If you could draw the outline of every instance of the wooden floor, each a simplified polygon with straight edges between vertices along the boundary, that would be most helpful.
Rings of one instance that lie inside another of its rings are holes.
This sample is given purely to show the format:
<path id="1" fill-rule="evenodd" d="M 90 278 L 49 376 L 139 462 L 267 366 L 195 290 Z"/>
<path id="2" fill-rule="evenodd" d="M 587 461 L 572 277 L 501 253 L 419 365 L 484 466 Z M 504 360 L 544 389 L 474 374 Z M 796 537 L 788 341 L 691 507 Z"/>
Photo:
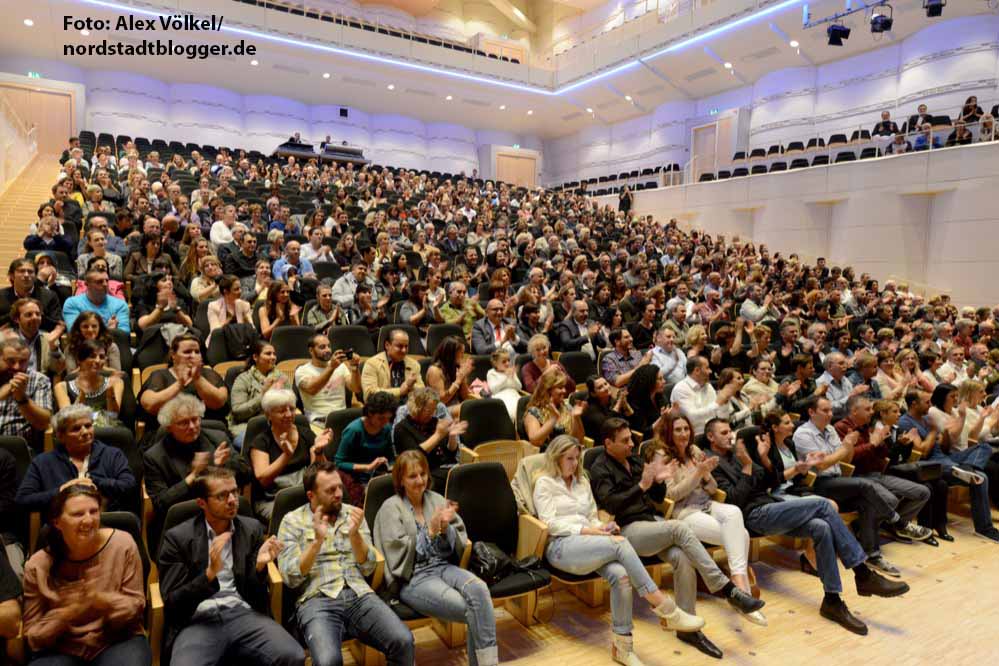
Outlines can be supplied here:
<path id="1" fill-rule="evenodd" d="M 697 610 L 706 620 L 705 634 L 723 650 L 725 664 L 793 664 L 849 666 L 876 659 L 878 666 L 907 666 L 918 664 L 961 666 L 998 658 L 999 643 L 999 545 L 974 537 L 968 517 L 953 517 L 950 531 L 957 539 L 936 548 L 922 544 L 885 543 L 885 555 L 900 568 L 912 591 L 895 599 L 861 598 L 856 594 L 852 573 L 842 570 L 846 603 L 870 628 L 867 637 L 857 636 L 822 618 L 817 611 L 823 595 L 819 580 L 798 572 L 797 553 L 775 546 L 765 546 L 755 565 L 770 626 L 761 628 L 740 618 L 724 601 L 701 594 Z M 539 614 L 549 622 L 525 629 L 503 610 L 497 609 L 497 629 L 501 664 L 581 666 L 611 665 L 609 607 L 590 609 L 563 589 L 552 596 L 544 593 Z M 647 666 L 719 664 L 660 629 L 644 600 L 635 598 L 635 650 Z M 447 650 L 429 628 L 416 631 L 418 665 L 453 666 L 467 664 L 465 649 Z"/>

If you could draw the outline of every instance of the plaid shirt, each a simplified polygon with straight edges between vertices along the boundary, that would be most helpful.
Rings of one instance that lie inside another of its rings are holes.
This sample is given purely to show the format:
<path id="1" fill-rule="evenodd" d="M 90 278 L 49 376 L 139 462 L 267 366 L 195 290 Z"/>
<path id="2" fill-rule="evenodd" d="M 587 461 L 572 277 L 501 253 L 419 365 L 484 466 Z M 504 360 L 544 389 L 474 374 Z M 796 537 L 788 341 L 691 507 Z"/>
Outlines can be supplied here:
<path id="1" fill-rule="evenodd" d="M 301 604 L 322 593 L 335 600 L 346 585 L 359 597 L 373 591 L 363 577 L 374 573 L 376 556 L 371 543 L 371 535 L 366 523 L 362 521 L 359 532 L 367 547 L 367 555 L 363 564 L 357 564 L 350 541 L 348 518 L 351 506 L 343 504 L 338 518 L 330 527 L 323 545 L 307 575 L 303 575 L 300 570 L 300 563 L 304 549 L 315 539 L 312 508 L 308 503 L 287 514 L 281 522 L 277 537 L 285 546 L 278 557 L 278 567 L 286 584 L 293 589 L 306 584 L 297 603 Z"/>
<path id="2" fill-rule="evenodd" d="M 0 435 L 21 437 L 30 443 L 34 440 L 34 431 L 29 421 L 25 418 L 11 393 L 8 397 L 0 402 Z M 28 371 L 28 380 L 26 392 L 26 397 L 39 407 L 51 411 L 53 407 L 51 384 L 49 379 L 44 375 L 35 371 Z"/>
<path id="3" fill-rule="evenodd" d="M 613 384 L 619 375 L 626 373 L 636 368 L 642 359 L 642 355 L 638 350 L 631 349 L 627 358 L 615 349 L 603 357 L 600 370 L 603 377 Z"/>

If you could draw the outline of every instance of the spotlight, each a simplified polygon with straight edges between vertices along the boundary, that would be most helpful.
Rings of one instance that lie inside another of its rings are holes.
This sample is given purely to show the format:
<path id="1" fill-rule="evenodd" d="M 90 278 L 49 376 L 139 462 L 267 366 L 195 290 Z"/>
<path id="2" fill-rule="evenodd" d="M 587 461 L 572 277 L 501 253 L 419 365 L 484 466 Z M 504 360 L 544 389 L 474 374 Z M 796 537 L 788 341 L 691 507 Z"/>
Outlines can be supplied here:
<path id="1" fill-rule="evenodd" d="M 873 12 L 870 20 L 871 32 L 877 34 L 891 31 L 893 24 L 893 8 L 889 5 L 883 6 L 888 10 L 888 14 L 878 13 L 884 10 L 875 10 L 876 13 Z"/>
<path id="2" fill-rule="evenodd" d="M 850 38 L 851 29 L 841 24 L 834 24 L 827 27 L 828 45 L 833 46 L 843 46 L 843 40 Z"/>
<path id="3" fill-rule="evenodd" d="M 788 45 L 792 48 L 798 48 L 800 44 L 797 40 L 791 40 Z"/>
<path id="4" fill-rule="evenodd" d="M 923 0 L 923 7 L 926 12 L 926 17 L 931 18 L 939 17 L 942 15 L 944 6 L 947 4 L 947 0 Z"/>

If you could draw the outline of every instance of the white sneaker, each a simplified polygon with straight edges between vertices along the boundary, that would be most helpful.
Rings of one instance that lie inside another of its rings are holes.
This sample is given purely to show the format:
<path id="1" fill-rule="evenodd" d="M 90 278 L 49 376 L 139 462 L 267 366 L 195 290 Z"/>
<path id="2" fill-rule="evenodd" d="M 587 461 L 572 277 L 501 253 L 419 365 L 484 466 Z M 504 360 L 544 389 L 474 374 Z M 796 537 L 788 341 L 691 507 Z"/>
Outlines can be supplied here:
<path id="1" fill-rule="evenodd" d="M 980 485 L 985 482 L 985 478 L 978 472 L 964 469 L 957 466 L 954 466 L 951 471 L 952 476 L 965 483 L 972 485 Z"/>

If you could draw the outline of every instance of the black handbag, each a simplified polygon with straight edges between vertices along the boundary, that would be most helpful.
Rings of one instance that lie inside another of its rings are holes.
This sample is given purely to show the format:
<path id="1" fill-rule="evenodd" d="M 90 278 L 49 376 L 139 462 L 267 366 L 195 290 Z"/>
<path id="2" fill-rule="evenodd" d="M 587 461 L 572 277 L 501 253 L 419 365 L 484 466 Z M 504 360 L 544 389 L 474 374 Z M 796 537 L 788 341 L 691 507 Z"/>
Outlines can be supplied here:
<path id="1" fill-rule="evenodd" d="M 513 565 L 511 558 L 507 555 L 494 543 L 478 541 L 473 544 L 469 567 L 470 571 L 482 580 L 488 585 L 493 585 L 504 577 Z"/>

